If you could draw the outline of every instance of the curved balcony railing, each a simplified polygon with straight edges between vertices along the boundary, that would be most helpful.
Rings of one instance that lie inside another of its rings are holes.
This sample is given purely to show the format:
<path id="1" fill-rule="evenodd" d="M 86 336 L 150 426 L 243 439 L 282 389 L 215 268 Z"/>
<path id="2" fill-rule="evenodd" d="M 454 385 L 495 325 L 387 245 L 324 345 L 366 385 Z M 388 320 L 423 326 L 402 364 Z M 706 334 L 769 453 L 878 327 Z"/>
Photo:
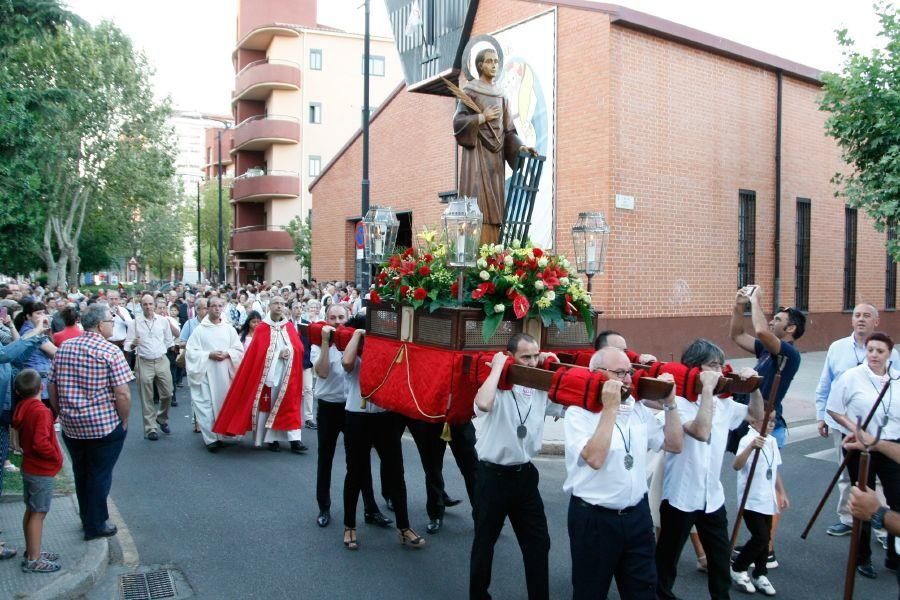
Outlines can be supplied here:
<path id="1" fill-rule="evenodd" d="M 237 202 L 259 202 L 279 198 L 297 198 L 300 194 L 300 178 L 299 173 L 292 171 L 273 170 L 265 171 L 257 171 L 252 169 L 233 180 L 232 193 L 232 201 Z"/>
<path id="2" fill-rule="evenodd" d="M 232 104 L 241 100 L 263 100 L 269 96 L 273 90 L 299 90 L 301 81 L 301 68 L 299 64 L 286 60 L 268 58 L 253 62 L 244 67 L 236 76 L 235 90 L 233 94 Z"/>
<path id="3" fill-rule="evenodd" d="M 233 229 L 231 239 L 231 250 L 235 252 L 289 251 L 293 249 L 293 240 L 283 227 L 250 226 Z"/>
<path id="4" fill-rule="evenodd" d="M 233 144 L 232 153 L 242 150 L 251 150 L 258 151 L 263 150 L 274 144 L 298 144 L 300 139 L 300 122 L 298 118 L 287 115 L 256 115 L 246 119 L 235 127 L 233 135 Z"/>

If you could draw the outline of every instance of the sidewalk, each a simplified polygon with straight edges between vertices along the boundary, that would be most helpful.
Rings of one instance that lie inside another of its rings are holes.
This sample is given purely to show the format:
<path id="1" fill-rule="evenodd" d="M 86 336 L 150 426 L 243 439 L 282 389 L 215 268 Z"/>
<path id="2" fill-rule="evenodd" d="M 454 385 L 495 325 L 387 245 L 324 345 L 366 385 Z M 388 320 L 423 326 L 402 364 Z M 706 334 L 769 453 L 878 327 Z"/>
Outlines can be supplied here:
<path id="1" fill-rule="evenodd" d="M 815 407 L 815 390 L 825 361 L 826 351 L 802 353 L 801 365 L 790 386 L 783 402 L 783 415 L 789 427 L 803 425 L 815 421 L 816 412 Z M 545 424 L 542 454 L 562 454 L 564 439 L 564 422 L 561 418 L 558 422 L 548 417 Z M 736 370 L 747 366 L 752 367 L 756 365 L 756 360 L 753 356 L 726 360 Z"/>
<path id="2" fill-rule="evenodd" d="M 84 541 L 75 494 L 55 496 L 45 521 L 42 540 L 42 550 L 59 553 L 62 570 L 51 574 L 26 574 L 21 571 L 21 561 L 25 551 L 24 535 L 22 531 L 22 517 L 25 509 L 21 494 L 4 493 L 0 501 L 0 538 L 6 542 L 6 547 L 17 548 L 18 554 L 14 558 L 0 562 L 0 598 L 56 599 L 74 597 L 88 591 L 105 572 L 109 555 L 109 543 L 107 538 Z M 63 447 L 65 462 L 64 469 L 71 471 L 70 458 Z"/>

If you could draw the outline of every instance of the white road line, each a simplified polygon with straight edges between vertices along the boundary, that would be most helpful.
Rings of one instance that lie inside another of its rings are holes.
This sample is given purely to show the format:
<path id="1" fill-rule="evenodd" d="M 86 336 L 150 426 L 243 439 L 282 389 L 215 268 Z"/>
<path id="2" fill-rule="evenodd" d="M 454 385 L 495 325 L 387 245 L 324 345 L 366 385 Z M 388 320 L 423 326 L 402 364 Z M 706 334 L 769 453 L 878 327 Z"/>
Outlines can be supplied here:
<path id="1" fill-rule="evenodd" d="M 836 452 L 833 448 L 829 448 L 824 450 L 804 455 L 807 457 L 818 460 L 822 460 L 827 462 L 831 462 L 837 464 Z"/>
<path id="2" fill-rule="evenodd" d="M 118 530 L 116 536 L 119 544 L 122 550 L 124 565 L 128 567 L 137 567 L 140 563 L 139 552 L 127 526 L 112 499 L 108 497 L 108 509 L 110 514 L 110 518 L 116 526 Z"/>

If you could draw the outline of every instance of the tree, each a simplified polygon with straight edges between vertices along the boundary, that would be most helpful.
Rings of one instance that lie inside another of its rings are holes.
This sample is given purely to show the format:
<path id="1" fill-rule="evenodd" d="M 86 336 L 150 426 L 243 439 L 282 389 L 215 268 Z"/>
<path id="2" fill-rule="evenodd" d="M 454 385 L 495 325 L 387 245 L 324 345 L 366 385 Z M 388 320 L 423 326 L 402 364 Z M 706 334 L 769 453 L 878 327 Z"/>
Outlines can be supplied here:
<path id="1" fill-rule="evenodd" d="M 900 100 L 900 22 L 895 8 L 881 0 L 874 5 L 882 27 L 879 35 L 887 41 L 884 49 L 875 49 L 868 55 L 857 52 L 846 28 L 837 32 L 838 43 L 844 48 L 844 63 L 841 73 L 827 73 L 823 75 L 824 92 L 819 108 L 830 113 L 826 123 L 826 132 L 838 142 L 844 162 L 848 165 L 847 172 L 835 174 L 833 180 L 839 187 L 838 194 L 845 195 L 850 205 L 862 208 L 870 215 L 878 231 L 900 221 Z M 900 260 L 900 242 L 893 240 L 889 251 Z"/>
<path id="2" fill-rule="evenodd" d="M 201 222 L 200 229 L 201 259 L 204 264 L 197 267 L 202 273 L 204 266 L 208 269 L 208 277 L 218 273 L 218 217 L 219 213 L 218 192 L 218 180 L 212 180 L 205 183 L 201 188 Z M 229 252 L 229 242 L 233 225 L 233 209 L 229 201 L 228 190 L 232 184 L 231 178 L 223 178 L 222 184 L 223 190 L 222 220 L 224 256 L 227 265 Z M 187 230 L 192 232 L 196 237 L 196 205 L 192 203 L 192 208 L 184 212 L 183 221 L 188 224 Z"/>
<path id="3" fill-rule="evenodd" d="M 293 241 L 295 254 L 298 262 L 302 268 L 308 271 L 311 269 L 312 252 L 312 243 L 311 222 L 309 217 L 302 221 L 299 216 L 295 216 L 288 224 L 285 229 L 290 235 Z"/>

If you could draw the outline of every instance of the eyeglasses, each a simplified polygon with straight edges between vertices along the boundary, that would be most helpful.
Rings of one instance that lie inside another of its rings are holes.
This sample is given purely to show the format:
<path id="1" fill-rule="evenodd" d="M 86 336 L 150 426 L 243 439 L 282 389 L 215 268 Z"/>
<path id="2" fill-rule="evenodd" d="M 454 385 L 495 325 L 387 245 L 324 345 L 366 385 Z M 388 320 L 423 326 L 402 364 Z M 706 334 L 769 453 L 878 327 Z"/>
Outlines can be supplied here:
<path id="1" fill-rule="evenodd" d="M 114 319 L 110 319 L 106 320 L 102 320 L 99 322 L 104 323 L 114 323 Z"/>
<path id="2" fill-rule="evenodd" d="M 612 370 L 603 368 L 603 370 L 611 374 L 615 375 L 617 379 L 623 380 L 627 377 L 632 377 L 635 373 L 635 369 L 619 370 Z"/>

